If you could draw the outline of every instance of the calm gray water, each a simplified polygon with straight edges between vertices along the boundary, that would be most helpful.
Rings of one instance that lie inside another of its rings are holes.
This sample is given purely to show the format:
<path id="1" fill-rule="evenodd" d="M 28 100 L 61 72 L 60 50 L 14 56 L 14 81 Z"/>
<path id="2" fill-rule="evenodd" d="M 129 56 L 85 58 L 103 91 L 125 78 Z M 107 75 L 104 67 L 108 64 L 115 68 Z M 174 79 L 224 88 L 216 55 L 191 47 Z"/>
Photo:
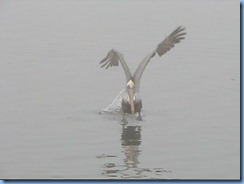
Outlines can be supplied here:
<path id="1" fill-rule="evenodd" d="M 34 0 L 1 0 L 0 5 L 0 149 L 0 178 L 9 179 L 152 179 L 238 179 L 240 175 L 240 60 L 239 1 L 202 1 L 188 0 L 122 1 Z M 105 57 L 108 51 L 113 47 L 123 53 L 131 70 L 135 70 L 140 61 L 149 53 L 155 49 L 156 45 L 160 42 L 179 25 L 186 27 L 186 39 L 162 57 L 154 57 L 147 67 L 142 77 L 141 94 L 143 101 L 143 122 L 135 122 L 133 118 L 129 118 L 130 123 L 126 126 L 121 125 L 121 115 L 114 113 L 97 114 L 103 109 L 107 107 L 125 86 L 125 77 L 121 67 L 114 67 L 107 70 L 101 69 L 98 62 Z"/>

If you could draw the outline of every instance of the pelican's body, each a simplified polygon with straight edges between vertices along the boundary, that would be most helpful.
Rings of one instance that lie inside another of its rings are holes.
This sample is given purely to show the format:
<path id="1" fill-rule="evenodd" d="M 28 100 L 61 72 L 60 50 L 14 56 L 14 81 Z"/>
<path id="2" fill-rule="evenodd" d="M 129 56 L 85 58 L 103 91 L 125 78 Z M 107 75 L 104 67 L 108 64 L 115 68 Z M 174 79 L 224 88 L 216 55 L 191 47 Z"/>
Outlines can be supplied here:
<path id="1" fill-rule="evenodd" d="M 127 89 L 128 93 L 122 98 L 122 109 L 124 113 L 132 113 L 136 112 L 140 113 L 141 111 L 142 106 L 142 102 L 140 96 L 139 97 L 139 92 L 135 92 L 133 95 L 132 93 L 130 98 L 130 89 Z M 132 99 L 132 101 L 129 100 Z"/>
<path id="2" fill-rule="evenodd" d="M 130 113 L 134 114 L 135 112 L 139 112 L 139 117 L 141 117 L 140 112 L 141 114 L 142 102 L 140 96 L 140 82 L 142 74 L 144 70 L 151 58 L 155 56 L 156 52 L 159 56 L 161 56 L 174 47 L 175 44 L 180 42 L 185 37 L 183 36 L 187 33 L 183 32 L 185 28 L 179 27 L 175 30 L 160 43 L 158 45 L 156 49 L 152 52 L 147 55 L 139 65 L 134 74 L 132 75 L 126 63 L 122 54 L 115 50 L 114 49 L 110 50 L 106 57 L 99 63 L 104 65 L 100 66 L 102 67 L 106 66 L 106 70 L 109 66 L 118 66 L 119 62 L 120 62 L 124 70 L 126 78 L 126 90 L 127 92 L 125 96 L 123 97 L 122 102 L 122 109 L 124 113 Z"/>

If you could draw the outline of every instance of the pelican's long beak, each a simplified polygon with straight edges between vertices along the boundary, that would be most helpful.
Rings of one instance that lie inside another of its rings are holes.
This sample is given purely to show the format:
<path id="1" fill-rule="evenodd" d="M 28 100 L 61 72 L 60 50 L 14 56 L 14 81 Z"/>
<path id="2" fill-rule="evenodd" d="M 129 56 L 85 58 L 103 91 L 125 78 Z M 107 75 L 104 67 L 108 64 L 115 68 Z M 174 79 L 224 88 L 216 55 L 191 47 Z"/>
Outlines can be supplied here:
<path id="1" fill-rule="evenodd" d="M 134 101 L 134 88 L 129 88 L 129 97 L 131 109 L 131 111 L 134 115 L 135 110 Z"/>
<path id="2" fill-rule="evenodd" d="M 134 99 L 134 91 L 135 85 L 133 81 L 131 80 L 129 80 L 129 82 L 127 84 L 128 89 L 129 97 L 131 108 L 131 112 L 134 113 L 135 112 Z"/>

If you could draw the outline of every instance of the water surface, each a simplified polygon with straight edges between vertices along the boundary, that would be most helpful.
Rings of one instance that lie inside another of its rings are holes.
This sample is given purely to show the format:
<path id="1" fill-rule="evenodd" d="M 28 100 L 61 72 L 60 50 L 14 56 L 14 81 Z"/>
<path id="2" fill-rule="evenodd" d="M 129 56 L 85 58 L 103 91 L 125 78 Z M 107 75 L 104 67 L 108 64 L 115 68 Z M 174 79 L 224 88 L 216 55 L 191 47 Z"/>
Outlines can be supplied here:
<path id="1" fill-rule="evenodd" d="M 238 179 L 240 175 L 240 48 L 239 16 L 240 6 L 238 1 L 195 1 L 191 0 L 157 1 L 118 1 L 38 0 L 34 1 L 26 0 L 19 1 L 9 0 L 1 0 L 0 5 L 0 142 L 0 178 L 7 179 L 146 179 Z M 141 96 L 143 100 L 143 122 L 135 122 L 130 116 L 128 125 L 121 124 L 121 115 L 117 113 L 106 113 L 101 115 L 97 114 L 112 102 L 125 85 L 125 77 L 121 67 L 114 67 L 107 70 L 101 69 L 98 63 L 112 47 L 119 50 L 124 56 L 131 70 L 135 70 L 140 61 L 161 41 L 179 25 L 186 27 L 186 39 L 162 57 L 154 57 L 143 74 L 141 86 Z"/>

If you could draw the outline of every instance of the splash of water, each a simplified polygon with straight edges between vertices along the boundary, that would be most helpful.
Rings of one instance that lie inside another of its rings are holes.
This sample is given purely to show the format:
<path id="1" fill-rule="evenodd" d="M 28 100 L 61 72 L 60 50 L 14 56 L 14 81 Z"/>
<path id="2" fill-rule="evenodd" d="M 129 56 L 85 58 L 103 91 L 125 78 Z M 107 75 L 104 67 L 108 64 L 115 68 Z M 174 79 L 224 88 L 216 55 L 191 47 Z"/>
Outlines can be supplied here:
<path id="1" fill-rule="evenodd" d="M 108 112 L 121 112 L 121 107 L 122 99 L 125 94 L 125 89 L 124 89 L 122 90 L 121 90 L 115 98 L 108 106 L 103 109 L 102 109 L 101 113 Z"/>
<path id="2" fill-rule="evenodd" d="M 112 115 L 122 114 L 122 100 L 123 98 L 126 94 L 126 90 L 124 89 L 122 90 L 121 90 L 112 102 L 106 107 L 102 109 L 99 113 L 100 115 L 105 114 L 110 114 L 108 115 L 114 114 Z M 139 117 L 139 113 L 137 112 L 134 114 L 126 114 L 126 121 L 127 123 L 130 122 L 128 125 L 129 126 L 138 126 L 139 121 L 136 119 L 135 118 Z M 145 116 L 142 114 L 141 112 L 141 116 Z"/>

